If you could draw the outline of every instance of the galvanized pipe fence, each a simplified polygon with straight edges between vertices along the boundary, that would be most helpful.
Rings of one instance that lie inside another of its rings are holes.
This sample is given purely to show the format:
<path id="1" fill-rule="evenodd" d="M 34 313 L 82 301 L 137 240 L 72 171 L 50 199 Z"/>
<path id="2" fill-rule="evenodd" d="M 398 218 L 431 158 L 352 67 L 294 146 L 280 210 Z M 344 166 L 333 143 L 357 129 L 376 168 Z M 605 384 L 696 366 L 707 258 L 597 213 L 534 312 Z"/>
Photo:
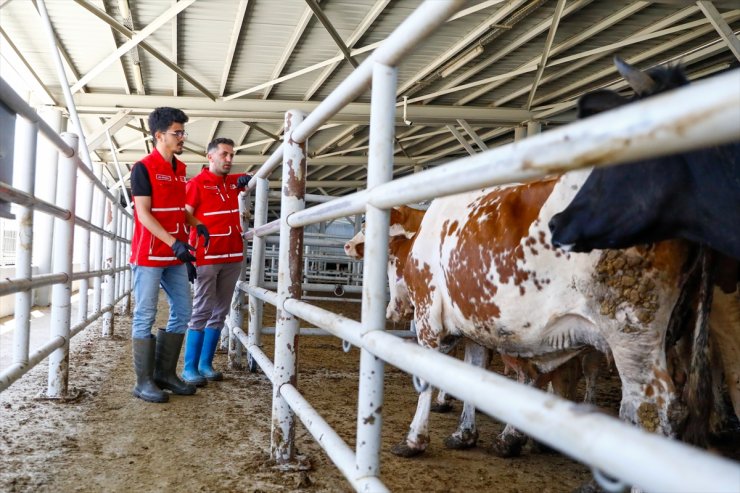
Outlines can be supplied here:
<path id="1" fill-rule="evenodd" d="M 397 62 L 463 4 L 454 0 L 425 1 L 395 32 L 307 117 L 296 111 L 286 113 L 284 142 L 257 172 L 249 187 L 256 190 L 254 227 L 244 236 L 251 239 L 253 254 L 249 279 L 238 284 L 237 291 L 249 293 L 248 333 L 235 326 L 230 334 L 247 348 L 251 369 L 261 367 L 273 385 L 271 456 L 286 469 L 302 467 L 293 445 L 297 415 L 356 491 L 388 491 L 379 479 L 379 455 L 383 394 L 383 366 L 385 361 L 473 405 L 486 413 L 583 462 L 624 482 L 647 491 L 737 491 L 740 466 L 735 462 L 637 428 L 574 403 L 419 346 L 407 344 L 385 331 L 385 298 L 389 211 L 391 207 L 495 185 L 528 180 L 581 167 L 615 164 L 740 140 L 740 70 L 561 128 L 392 181 L 393 142 Z M 366 231 L 362 323 L 301 301 L 303 226 L 366 212 Z M 356 449 L 352 452 L 297 390 L 296 359 L 297 316 L 361 349 Z M 305 209 L 306 144 L 308 137 L 341 108 L 364 92 L 373 78 L 367 189 Z M 280 257 L 277 292 L 264 289 L 265 236 L 280 231 Z M 267 180 L 279 163 L 284 163 L 281 220 L 266 224 Z M 278 311 L 274 364 L 260 348 L 263 302 L 275 305 Z"/>
<path id="2" fill-rule="evenodd" d="M 87 149 L 84 139 L 73 133 L 58 133 L 4 81 L 0 78 L 0 101 L 16 115 L 14 153 L 14 185 L 0 182 L 0 198 L 15 204 L 18 232 L 15 278 L 0 282 L 0 295 L 15 294 L 14 337 L 12 363 L 0 373 L 0 391 L 4 390 L 38 364 L 49 357 L 47 399 L 71 399 L 68 383 L 69 345 L 72 337 L 102 317 L 104 335 L 113 335 L 114 306 L 123 300 L 129 308 L 130 278 L 127 262 L 133 221 L 131 214 L 120 205 L 119 196 L 111 194 L 89 165 L 79 158 L 79 149 Z M 50 339 L 31 353 L 30 343 L 33 290 L 51 286 L 51 306 L 49 318 Z M 34 275 L 32 254 L 34 241 L 50 245 L 47 251 L 51 271 Z M 44 171 L 46 181 L 55 184 L 47 194 L 57 198 L 52 202 L 36 196 L 35 189 L 37 162 Z M 40 160 L 37 155 L 38 134 L 44 138 L 41 144 L 53 148 L 51 156 L 59 161 L 54 173 L 48 171 L 48 162 Z M 72 281 L 79 283 L 77 320 L 72 320 Z M 88 307 L 88 286 L 92 277 L 95 301 L 91 311 Z M 34 213 L 53 218 L 53 226 L 47 221 L 34 222 Z M 92 201 L 97 203 L 99 214 L 91 219 Z M 77 243 L 82 251 L 74 252 L 75 238 L 78 233 L 81 238 Z M 100 247 L 90 251 L 91 235 Z M 80 269 L 73 271 L 73 260 L 79 258 Z"/>

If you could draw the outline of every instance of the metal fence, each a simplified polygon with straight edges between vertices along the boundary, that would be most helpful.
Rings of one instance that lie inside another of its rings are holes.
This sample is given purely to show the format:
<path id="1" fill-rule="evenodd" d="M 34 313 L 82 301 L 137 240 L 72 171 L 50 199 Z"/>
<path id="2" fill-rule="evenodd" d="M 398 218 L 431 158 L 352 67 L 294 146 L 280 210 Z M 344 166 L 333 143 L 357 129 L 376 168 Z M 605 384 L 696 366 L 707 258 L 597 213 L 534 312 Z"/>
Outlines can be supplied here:
<path id="1" fill-rule="evenodd" d="M 569 402 L 416 345 L 402 344 L 384 329 L 389 207 L 504 183 L 528 180 L 588 164 L 594 166 L 623 162 L 727 142 L 740 139 L 740 70 L 582 123 L 577 123 L 391 182 L 397 63 L 423 38 L 463 5 L 459 0 L 436 0 L 423 3 L 392 35 L 307 117 L 296 111 L 286 113 L 284 142 L 259 170 L 249 188 L 256 190 L 254 227 L 246 236 L 252 240 L 252 262 L 248 284 L 245 275 L 236 288 L 249 294 L 249 331 L 242 331 L 240 304 L 234 312 L 233 336 L 248 349 L 252 369 L 258 364 L 273 384 L 271 457 L 288 468 L 296 459 L 292 439 L 297 416 L 357 491 L 388 491 L 378 477 L 383 394 L 383 366 L 385 361 L 469 402 L 487 414 L 511 424 L 539 440 L 630 485 L 651 491 L 737 491 L 739 464 L 634 427 L 610 417 L 582 409 Z M 303 225 L 366 212 L 366 232 L 361 324 L 301 301 Z M 294 385 L 299 317 L 361 348 L 356 450 L 352 450 L 298 392 Z M 306 142 L 319 126 L 369 87 L 372 79 L 368 189 L 304 210 Z M 264 301 L 278 306 L 283 311 L 276 327 L 274 364 L 260 348 L 261 314 Z M 265 236 L 280 231 L 277 291 L 264 288 Z M 282 161 L 281 220 L 266 224 L 267 178 Z"/>
<path id="2" fill-rule="evenodd" d="M 131 278 L 127 260 L 133 223 L 131 214 L 121 207 L 119 194 L 113 195 L 101 181 L 102 166 L 93 167 L 58 54 L 54 49 L 72 122 L 79 132 L 61 134 L 30 107 L 4 80 L 0 79 L 0 100 L 16 117 L 14 129 L 16 135 L 14 187 L 0 181 L 0 199 L 16 204 L 17 243 L 15 249 L 15 277 L 0 282 L 0 295 L 15 294 L 15 321 L 12 364 L 0 373 L 0 392 L 45 359 L 49 357 L 49 376 L 46 397 L 53 399 L 70 399 L 68 380 L 70 339 L 101 317 L 103 335 L 113 335 L 114 306 L 123 299 L 127 311 L 130 307 Z M 42 346 L 31 353 L 30 345 L 32 290 L 51 286 L 50 336 Z M 44 191 L 35 190 L 38 135 L 44 139 L 39 149 L 45 158 L 37 160 L 44 163 L 45 183 L 52 185 Z M 71 315 L 72 281 L 79 283 L 78 319 L 73 321 Z M 34 242 L 43 247 L 40 253 L 42 267 L 39 274 L 32 273 L 32 253 Z M 91 307 L 88 293 L 91 278 L 93 282 L 93 297 Z M 80 269 L 73 272 L 73 256 L 79 259 Z M 41 1 L 41 8 L 46 28 L 51 29 Z M 58 161 L 58 166 L 51 171 L 47 163 Z M 76 243 L 80 251 L 73 250 Z"/>

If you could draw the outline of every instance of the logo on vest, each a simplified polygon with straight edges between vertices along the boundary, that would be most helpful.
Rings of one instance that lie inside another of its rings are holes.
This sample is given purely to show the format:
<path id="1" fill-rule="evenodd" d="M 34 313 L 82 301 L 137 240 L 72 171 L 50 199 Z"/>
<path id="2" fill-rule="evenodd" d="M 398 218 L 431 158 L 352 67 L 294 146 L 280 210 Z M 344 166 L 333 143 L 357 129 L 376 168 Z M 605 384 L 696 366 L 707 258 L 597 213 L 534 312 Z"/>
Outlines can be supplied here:
<path id="1" fill-rule="evenodd" d="M 156 174 L 156 178 L 157 180 L 166 181 L 171 181 L 172 179 L 169 175 Z"/>

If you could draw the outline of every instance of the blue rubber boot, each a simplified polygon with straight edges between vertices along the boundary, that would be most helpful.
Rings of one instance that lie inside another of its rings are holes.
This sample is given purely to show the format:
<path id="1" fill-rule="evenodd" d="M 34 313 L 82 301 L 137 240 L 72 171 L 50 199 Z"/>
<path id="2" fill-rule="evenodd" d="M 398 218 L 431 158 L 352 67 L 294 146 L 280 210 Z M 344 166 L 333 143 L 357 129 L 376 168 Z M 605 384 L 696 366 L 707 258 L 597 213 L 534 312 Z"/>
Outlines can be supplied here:
<path id="1" fill-rule="evenodd" d="M 199 373 L 198 366 L 201 356 L 204 338 L 204 331 L 200 330 L 192 330 L 188 329 L 186 337 L 183 372 L 181 376 L 184 381 L 195 386 L 200 387 L 204 386 L 208 383 L 205 377 Z"/>
<path id="2" fill-rule="evenodd" d="M 198 372 L 208 380 L 218 381 L 223 379 L 222 373 L 214 370 L 212 364 L 216 348 L 218 344 L 221 330 L 212 328 L 205 328 L 202 348 L 198 365 Z"/>

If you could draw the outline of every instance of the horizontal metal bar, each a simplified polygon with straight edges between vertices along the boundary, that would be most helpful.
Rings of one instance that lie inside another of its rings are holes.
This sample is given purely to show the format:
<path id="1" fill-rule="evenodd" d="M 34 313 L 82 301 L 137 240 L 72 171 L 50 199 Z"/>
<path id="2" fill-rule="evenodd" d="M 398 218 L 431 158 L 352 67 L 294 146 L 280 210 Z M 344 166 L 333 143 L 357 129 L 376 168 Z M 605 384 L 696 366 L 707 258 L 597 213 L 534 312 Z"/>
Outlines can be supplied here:
<path id="1" fill-rule="evenodd" d="M 69 220 L 72 216 L 72 212 L 68 210 L 59 207 L 13 187 L 3 182 L 0 182 L 0 198 L 9 202 L 12 202 L 27 207 L 32 207 L 36 211 L 43 212 L 63 220 Z"/>
<path id="2" fill-rule="evenodd" d="M 272 383 L 274 379 L 274 366 L 272 362 L 259 346 L 249 344 L 247 334 L 239 327 L 233 327 L 232 331 L 239 341 L 247 350 L 254 360 L 262 370 L 265 375 L 269 380 Z"/>
<path id="3" fill-rule="evenodd" d="M 518 383 L 500 375 L 476 368 L 456 359 L 417 345 L 405 344 L 398 338 L 382 331 L 370 331 L 362 337 L 360 323 L 303 302 L 289 299 L 285 303 L 285 309 L 296 316 L 326 329 L 356 346 L 365 348 L 383 360 L 440 388 L 471 404 L 490 415 L 512 425 L 584 463 L 591 464 L 607 473 L 649 491 L 674 491 L 678 492 L 709 491 L 736 492 L 740 468 L 735 462 L 711 455 L 703 451 L 636 428 L 592 409 Z M 647 475 L 639 473 L 645 463 L 651 464 L 651 474 Z M 620 454 L 614 454 L 613 450 L 620 450 Z"/>
<path id="4" fill-rule="evenodd" d="M 14 382 L 20 378 L 51 354 L 55 350 L 63 346 L 65 342 L 64 338 L 57 336 L 38 349 L 31 355 L 26 363 L 16 363 L 11 365 L 0 374 L 0 392 L 4 391 Z"/>
<path id="5" fill-rule="evenodd" d="M 279 232 L 280 228 L 280 220 L 275 220 L 265 224 L 257 228 L 250 229 L 242 234 L 243 238 L 248 240 L 254 238 L 254 236 L 263 237 L 275 233 Z"/>
<path id="6" fill-rule="evenodd" d="M 52 273 L 50 274 L 42 274 L 35 276 L 30 279 L 7 279 L 4 281 L 0 282 L 0 296 L 26 291 L 54 284 L 68 282 L 68 275 L 64 273 Z"/>
<path id="7" fill-rule="evenodd" d="M 41 118 L 32 107 L 27 104 L 11 87 L 4 79 L 0 78 L 0 100 L 10 109 L 17 114 L 37 125 L 40 133 L 55 146 L 59 152 L 68 158 L 74 156 L 75 150 L 68 146 L 58 133 Z"/>

